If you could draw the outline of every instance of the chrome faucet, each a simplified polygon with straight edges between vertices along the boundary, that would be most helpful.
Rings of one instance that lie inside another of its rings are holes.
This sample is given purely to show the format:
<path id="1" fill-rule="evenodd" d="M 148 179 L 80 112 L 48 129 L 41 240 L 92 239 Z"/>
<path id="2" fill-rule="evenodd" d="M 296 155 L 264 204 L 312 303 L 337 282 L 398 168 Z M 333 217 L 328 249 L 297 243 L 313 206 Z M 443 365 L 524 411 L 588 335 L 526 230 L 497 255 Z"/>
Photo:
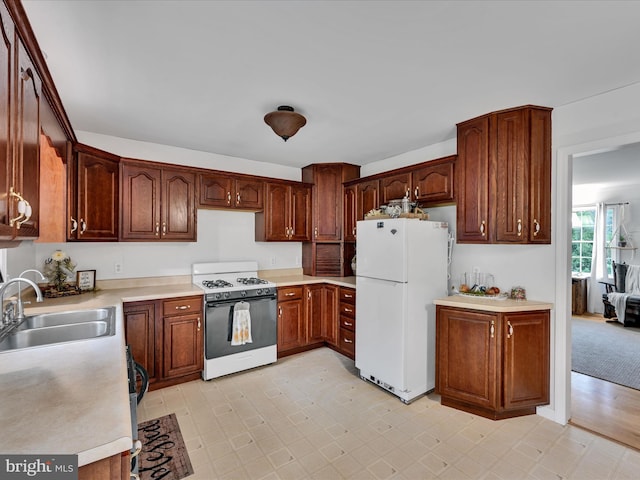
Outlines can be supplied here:
<path id="1" fill-rule="evenodd" d="M 2 320 L 0 328 L 0 339 L 5 337 L 24 320 L 24 307 L 21 298 L 21 290 L 19 290 L 19 299 L 10 303 L 5 309 L 3 306 Z M 16 277 L 5 282 L 0 289 L 0 305 L 4 306 L 4 295 L 9 285 L 22 282 L 29 284 L 36 291 L 36 302 L 43 302 L 43 296 L 41 291 L 36 283 L 26 278 Z"/>

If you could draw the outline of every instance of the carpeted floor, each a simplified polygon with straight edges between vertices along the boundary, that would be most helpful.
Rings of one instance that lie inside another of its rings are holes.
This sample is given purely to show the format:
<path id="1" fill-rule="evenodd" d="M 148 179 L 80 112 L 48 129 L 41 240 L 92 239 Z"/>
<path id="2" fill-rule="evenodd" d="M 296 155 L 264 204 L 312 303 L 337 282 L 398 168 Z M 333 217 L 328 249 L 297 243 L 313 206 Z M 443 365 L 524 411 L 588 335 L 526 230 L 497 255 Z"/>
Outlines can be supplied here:
<path id="1" fill-rule="evenodd" d="M 587 375 L 635 389 L 640 391 L 640 328 L 624 327 L 619 323 L 585 320 L 572 318 L 572 371 Z"/>

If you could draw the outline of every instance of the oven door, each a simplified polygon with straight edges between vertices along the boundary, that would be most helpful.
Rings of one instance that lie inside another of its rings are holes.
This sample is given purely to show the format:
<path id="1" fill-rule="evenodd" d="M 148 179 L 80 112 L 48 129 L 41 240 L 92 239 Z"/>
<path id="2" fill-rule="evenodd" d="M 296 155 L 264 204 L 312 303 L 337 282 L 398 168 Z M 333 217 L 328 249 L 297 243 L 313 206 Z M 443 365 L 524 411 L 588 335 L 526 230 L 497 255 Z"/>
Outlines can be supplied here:
<path id="1" fill-rule="evenodd" d="M 275 296 L 273 296 L 244 300 L 250 304 L 251 331 L 252 343 L 232 347 L 229 337 L 231 307 L 238 301 L 226 302 L 207 302 L 205 316 L 205 359 L 212 359 L 277 344 L 277 300 Z"/>

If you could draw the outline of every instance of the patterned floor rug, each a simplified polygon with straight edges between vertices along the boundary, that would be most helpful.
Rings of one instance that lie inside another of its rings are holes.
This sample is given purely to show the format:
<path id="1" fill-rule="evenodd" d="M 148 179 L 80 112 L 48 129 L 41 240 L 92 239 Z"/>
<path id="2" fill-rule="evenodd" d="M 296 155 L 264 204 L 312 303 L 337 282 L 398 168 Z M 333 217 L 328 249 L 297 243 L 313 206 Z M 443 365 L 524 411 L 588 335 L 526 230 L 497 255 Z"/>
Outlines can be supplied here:
<path id="1" fill-rule="evenodd" d="M 175 414 L 170 414 L 159 418 L 143 422 L 138 424 L 138 437 L 142 444 L 142 452 L 138 455 L 140 480 L 179 480 L 194 473 L 180 430 Z"/>
<path id="2" fill-rule="evenodd" d="M 572 370 L 576 372 L 635 389 L 640 391 L 640 328 L 625 327 L 615 322 L 603 322 L 579 319 L 573 318 L 572 323 Z"/>

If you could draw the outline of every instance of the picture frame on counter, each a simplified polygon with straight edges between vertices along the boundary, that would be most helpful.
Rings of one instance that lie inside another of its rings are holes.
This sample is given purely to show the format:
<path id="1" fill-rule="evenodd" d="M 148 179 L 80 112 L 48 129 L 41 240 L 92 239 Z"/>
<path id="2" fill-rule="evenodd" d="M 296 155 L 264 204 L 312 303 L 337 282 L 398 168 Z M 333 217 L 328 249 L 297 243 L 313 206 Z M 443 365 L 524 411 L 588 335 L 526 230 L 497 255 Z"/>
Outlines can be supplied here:
<path id="1" fill-rule="evenodd" d="M 96 270 L 78 270 L 76 276 L 76 287 L 81 291 L 91 291 L 95 289 Z"/>

